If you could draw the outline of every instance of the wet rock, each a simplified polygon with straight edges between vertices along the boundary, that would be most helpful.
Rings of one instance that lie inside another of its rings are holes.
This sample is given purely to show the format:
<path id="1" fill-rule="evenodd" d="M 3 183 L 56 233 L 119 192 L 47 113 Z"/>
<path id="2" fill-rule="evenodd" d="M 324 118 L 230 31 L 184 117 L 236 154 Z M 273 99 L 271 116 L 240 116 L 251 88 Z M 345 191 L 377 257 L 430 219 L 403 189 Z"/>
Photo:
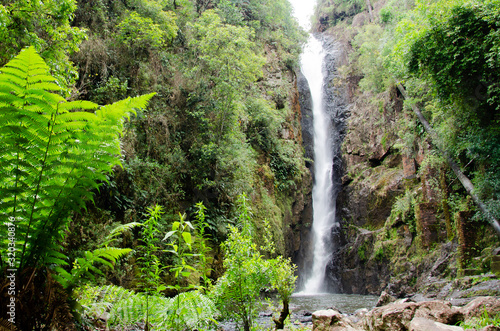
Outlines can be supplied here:
<path id="1" fill-rule="evenodd" d="M 301 310 L 294 314 L 295 319 L 304 324 L 308 324 L 312 323 L 312 312 L 305 310 Z"/>
<path id="2" fill-rule="evenodd" d="M 361 322 L 360 325 L 366 330 L 380 331 L 387 330 L 395 331 L 402 330 L 408 330 L 409 323 L 413 318 L 417 304 L 415 303 L 403 302 L 405 303 L 395 302 L 382 307 L 375 308 L 369 312 Z"/>
<path id="3" fill-rule="evenodd" d="M 412 331 L 424 331 L 422 330 L 429 331 L 462 331 L 465 330 L 461 327 L 443 324 L 443 323 L 436 322 L 432 320 L 420 317 L 416 317 L 410 322 L 410 326 L 409 330 Z"/>
<path id="4" fill-rule="evenodd" d="M 363 317 L 370 311 L 366 308 L 362 308 L 355 311 L 353 315 L 348 316 L 352 323 L 357 323 L 362 320 Z"/>
<path id="5" fill-rule="evenodd" d="M 417 293 L 409 298 L 410 301 L 413 302 L 419 303 L 420 302 L 426 301 L 430 301 L 433 299 L 428 297 L 421 295 L 423 294 Z"/>

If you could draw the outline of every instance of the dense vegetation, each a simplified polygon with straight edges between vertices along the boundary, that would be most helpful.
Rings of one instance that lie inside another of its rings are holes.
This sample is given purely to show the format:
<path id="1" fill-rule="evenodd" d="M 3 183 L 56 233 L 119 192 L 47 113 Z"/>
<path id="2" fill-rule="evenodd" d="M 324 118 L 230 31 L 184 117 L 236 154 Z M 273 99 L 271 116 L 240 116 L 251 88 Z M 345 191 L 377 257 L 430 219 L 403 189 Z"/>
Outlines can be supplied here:
<path id="1" fill-rule="evenodd" d="M 1 310 L 0 327 L 23 330 L 41 329 L 81 329 L 138 327 L 158 330 L 213 329 L 217 318 L 231 318 L 250 331 L 261 291 L 275 291 L 284 308 L 273 320 L 282 329 L 295 281 L 293 264 L 281 256 L 287 252 L 284 237 L 296 198 L 308 190 L 309 180 L 301 145 L 300 116 L 294 95 L 295 69 L 304 35 L 291 15 L 291 5 L 285 0 L 118 0 L 68 0 L 34 1 L 0 1 L 0 129 L 2 140 L 0 152 L 0 214 L 2 218 L 0 237 L 0 304 L 6 308 L 15 296 L 14 310 Z M 389 244 L 398 237 L 396 223 L 420 238 L 419 206 L 429 201 L 446 226 L 448 240 L 458 231 L 450 215 L 464 213 L 480 223 L 484 220 L 437 150 L 446 150 L 472 181 L 479 196 L 496 218 L 500 216 L 500 87 L 500 1 L 325 0 L 318 3 L 315 21 L 319 30 L 331 30 L 352 49 L 343 71 L 345 77 L 359 82 L 356 98 L 380 113 L 384 134 L 379 143 L 386 151 L 417 162 L 419 182 L 409 180 L 396 201 L 374 258 L 385 262 Z M 437 132 L 438 140 L 427 135 L 410 109 L 418 106 Z M 396 109 L 399 83 L 410 93 L 403 109 Z M 492 244 L 491 232 L 484 230 L 479 249 Z M 362 262 L 370 258 L 364 246 L 357 253 Z M 347 176 L 362 178 L 362 171 Z"/>
<path id="2" fill-rule="evenodd" d="M 305 36 L 292 16 L 288 1 L 216 1 L 189 0 L 65 1 L 0 1 L 0 97 L 2 142 L 0 184 L 0 212 L 3 219 L 1 241 L 2 307 L 15 297 L 15 318 L 2 308 L 1 327 L 24 329 L 94 329 L 102 321 L 112 327 L 140 326 L 157 330 L 213 329 L 216 317 L 225 311 L 249 331 L 256 309 L 255 301 L 262 290 L 276 291 L 284 303 L 283 313 L 275 321 L 281 328 L 288 313 L 288 301 L 294 286 L 293 266 L 280 255 L 285 254 L 284 216 L 290 217 L 294 195 L 307 188 L 308 176 L 300 143 L 300 116 L 294 104 L 294 70 Z M 244 294 L 234 292 L 233 284 L 246 279 Z M 244 313 L 223 309 L 236 303 L 247 308 Z M 8 268 L 15 269 L 15 281 L 10 282 Z M 245 265 L 233 264 L 241 259 L 249 254 Z M 13 295 L 8 291 L 8 284 L 16 284 Z"/>

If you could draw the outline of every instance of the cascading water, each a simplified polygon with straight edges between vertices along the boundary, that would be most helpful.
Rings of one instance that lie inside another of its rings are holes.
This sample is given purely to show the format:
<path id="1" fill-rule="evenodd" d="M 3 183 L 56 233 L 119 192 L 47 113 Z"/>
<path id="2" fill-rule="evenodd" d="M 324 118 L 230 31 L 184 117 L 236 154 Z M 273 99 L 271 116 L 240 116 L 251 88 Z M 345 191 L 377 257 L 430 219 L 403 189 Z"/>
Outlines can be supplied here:
<path id="1" fill-rule="evenodd" d="M 332 230 L 335 225 L 335 202 L 339 184 L 337 167 L 334 163 L 334 159 L 339 160 L 339 146 L 333 146 L 338 143 L 340 135 L 337 131 L 338 127 L 337 122 L 332 126 L 332 119 L 341 112 L 338 107 L 341 99 L 333 96 L 331 86 L 333 73 L 331 65 L 335 63 L 334 59 L 336 52 L 330 45 L 325 48 L 325 40 L 320 40 L 311 34 L 301 56 L 301 71 L 307 82 L 311 96 L 313 122 L 312 126 L 313 136 L 314 182 L 312 195 L 313 205 L 313 215 L 312 236 L 313 244 L 310 248 L 312 252 L 312 265 L 307 266 L 307 270 L 302 270 L 302 279 L 301 294 L 308 294 L 320 293 L 332 289 L 326 281 L 326 273 L 327 265 L 331 260 L 334 247 L 332 240 Z M 309 22 L 315 3 L 309 0 L 291 0 L 294 7 L 296 16 L 303 27 L 309 29 Z"/>
<path id="2" fill-rule="evenodd" d="M 311 35 L 301 57 L 301 70 L 308 82 L 311 93 L 313 116 L 314 142 L 314 173 L 313 200 L 313 222 L 312 229 L 314 240 L 312 268 L 303 288 L 303 293 L 319 293 L 325 290 L 324 282 L 326 266 L 331 257 L 331 230 L 335 221 L 335 206 L 332 195 L 333 183 L 332 184 L 333 150 L 331 135 L 331 117 L 325 112 L 323 91 L 324 87 L 323 63 L 325 55 L 321 41 Z"/>

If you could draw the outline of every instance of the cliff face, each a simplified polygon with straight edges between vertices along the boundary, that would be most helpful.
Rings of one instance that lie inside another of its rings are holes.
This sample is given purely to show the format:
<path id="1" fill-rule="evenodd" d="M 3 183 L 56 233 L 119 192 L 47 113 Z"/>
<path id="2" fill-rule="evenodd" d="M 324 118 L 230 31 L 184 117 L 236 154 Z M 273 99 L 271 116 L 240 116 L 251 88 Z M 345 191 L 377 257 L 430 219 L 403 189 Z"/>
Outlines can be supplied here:
<path id="1" fill-rule="evenodd" d="M 327 269 L 328 279 L 340 292 L 362 294 L 379 294 L 384 290 L 399 297 L 432 289 L 432 283 L 441 279 L 488 272 L 494 243 L 492 232 L 488 227 L 471 222 L 471 212 L 451 213 L 449 203 L 450 188 L 455 180 L 449 176 L 447 167 L 433 161 L 433 149 L 410 110 L 405 108 L 403 97 L 393 84 L 377 92 L 362 88 L 359 83 L 365 76 L 356 69 L 358 65 L 354 39 L 364 26 L 373 27 L 377 22 L 379 13 L 386 1 L 373 1 L 370 14 L 367 9 L 354 8 L 349 12 L 327 14 L 328 1 L 321 1 L 316 14 L 319 19 L 316 29 L 338 43 L 342 61 L 330 59 L 330 72 L 339 74 L 328 88 L 334 91 L 333 85 L 344 87 L 343 99 L 348 105 L 342 113 L 350 115 L 345 123 L 344 116 L 334 117 L 334 123 L 340 123 L 339 147 L 341 152 L 335 166 L 341 175 L 341 186 L 337 198 L 337 219 L 341 225 L 334 235 L 337 245 Z"/>

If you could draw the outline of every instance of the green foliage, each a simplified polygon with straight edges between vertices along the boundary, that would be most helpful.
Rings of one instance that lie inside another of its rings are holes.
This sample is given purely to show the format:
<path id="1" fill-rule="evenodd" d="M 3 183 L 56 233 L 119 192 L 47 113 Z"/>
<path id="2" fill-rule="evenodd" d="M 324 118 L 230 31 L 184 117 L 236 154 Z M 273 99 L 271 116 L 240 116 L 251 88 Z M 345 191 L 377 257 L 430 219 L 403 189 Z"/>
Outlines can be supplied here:
<path id="1" fill-rule="evenodd" d="M 142 238 L 143 244 L 138 245 L 139 256 L 137 260 L 140 267 L 141 286 L 147 294 L 159 294 L 167 288 L 163 283 L 162 279 L 162 275 L 164 268 L 161 264 L 158 255 L 159 248 L 158 244 L 160 240 L 157 235 L 159 234 L 158 225 L 163 212 L 161 206 L 157 205 L 147 209 L 149 217 L 143 224 L 142 231 Z"/>
<path id="2" fill-rule="evenodd" d="M 75 0 L 49 1 L 3 1 L 0 5 L 0 39 L 2 46 L 0 53 L 0 65 L 3 65 L 27 46 L 32 45 L 47 62 L 57 80 L 66 89 L 71 88 L 77 77 L 76 69 L 68 59 L 68 52 L 72 53 L 77 51 L 79 43 L 86 37 L 84 31 L 70 25 L 76 6 Z"/>
<path id="3" fill-rule="evenodd" d="M 131 47 L 147 49 L 152 48 L 158 48 L 165 44 L 167 40 L 171 40 L 176 37 L 177 27 L 175 24 L 175 14 L 169 13 L 165 13 L 165 21 L 164 26 L 154 23 L 152 19 L 147 17 L 142 17 L 136 12 L 132 12 L 117 26 L 118 32 L 118 40 L 127 44 Z"/>
<path id="4" fill-rule="evenodd" d="M 171 248 L 165 251 L 174 254 L 175 264 L 169 267 L 169 271 L 174 273 L 174 277 L 177 282 L 173 285 L 169 285 L 169 288 L 174 289 L 178 294 L 183 288 L 180 283 L 181 278 L 189 278 L 193 271 L 197 271 L 194 267 L 188 264 L 189 259 L 194 256 L 191 252 L 192 251 L 193 239 L 191 232 L 194 228 L 192 224 L 188 221 L 186 221 L 186 215 L 179 214 L 179 221 L 175 221 L 172 225 L 172 230 L 168 232 L 162 240 L 163 241 L 168 241 L 167 245 Z M 189 289 L 194 287 L 193 285 L 189 284 L 187 288 L 183 289 Z"/>
<path id="5" fill-rule="evenodd" d="M 416 203 L 414 195 L 410 190 L 406 190 L 405 194 L 396 199 L 396 200 L 392 207 L 391 212 L 391 218 L 393 222 L 398 219 L 404 223 L 409 225 L 410 232 L 416 233 L 416 226 L 415 213 L 414 209 Z"/>
<path id="6" fill-rule="evenodd" d="M 485 307 L 483 312 L 479 318 L 474 318 L 466 322 L 462 322 L 461 321 L 460 326 L 465 329 L 480 329 L 485 327 L 491 325 L 498 327 L 500 326 L 500 313 L 493 317 L 490 317 Z"/>
<path id="7" fill-rule="evenodd" d="M 371 91 L 378 93 L 385 91 L 390 86 L 392 82 L 391 76 L 384 66 L 384 59 L 381 55 L 380 43 L 383 33 L 383 28 L 375 24 L 370 24 L 362 27 L 360 32 L 354 38 L 353 43 L 357 48 L 357 66 L 363 75 L 363 79 L 359 82 L 359 86 L 364 90 Z"/>
<path id="8" fill-rule="evenodd" d="M 220 18 L 212 9 L 203 13 L 196 23 L 192 27 L 194 37 L 189 44 L 195 51 L 201 64 L 196 68 L 208 80 L 214 82 L 210 92 L 214 102 L 214 108 L 210 117 L 214 118 L 212 123 L 218 143 L 229 132 L 235 129 L 239 109 L 236 103 L 243 98 L 243 91 L 246 89 L 262 75 L 261 68 L 264 63 L 264 59 L 255 54 L 253 41 L 254 31 L 246 27 L 238 27 L 222 23 Z"/>
<path id="9" fill-rule="evenodd" d="M 374 256 L 375 259 L 379 261 L 383 261 L 386 257 L 386 255 L 384 249 L 384 245 L 380 245 L 375 251 Z"/>
<path id="10" fill-rule="evenodd" d="M 173 330 L 172 318 L 180 319 L 184 329 L 209 330 L 214 323 L 213 318 L 217 313 L 215 306 L 207 297 L 197 291 L 183 293 L 178 296 L 181 308 L 182 315 L 176 315 L 173 308 L 174 303 L 178 298 L 166 298 L 158 295 L 148 296 L 113 285 L 105 286 L 84 286 L 77 290 L 77 299 L 82 308 L 82 316 L 89 321 L 100 318 L 104 313 L 109 312 L 109 318 L 108 322 L 110 327 L 121 328 L 136 326 L 148 318 L 149 326 L 155 330 Z"/>
<path id="11" fill-rule="evenodd" d="M 441 22 L 432 21 L 430 29 L 421 37 L 416 40 L 411 48 L 409 67 L 411 73 L 425 72 L 429 75 L 435 84 L 438 95 L 445 100 L 458 99 L 464 104 L 475 102 L 469 110 L 476 111 L 480 117 L 490 121 L 496 111 L 500 110 L 500 94 L 498 88 L 500 61 L 497 50 L 500 44 L 500 37 L 498 33 L 500 17 L 500 3 L 492 1 L 482 5 L 478 3 L 452 7 L 449 19 Z"/>
<path id="12" fill-rule="evenodd" d="M 293 152 L 284 148 L 282 151 L 276 151 L 273 153 L 271 155 L 270 167 L 275 175 L 276 183 L 275 185 L 279 191 L 283 191 L 292 188 L 295 184 L 294 180 L 298 173 L 299 167 L 293 157 Z"/>
<path id="13" fill-rule="evenodd" d="M 391 22 L 394 18 L 393 10 L 395 10 L 391 7 L 387 7 L 387 6 L 380 10 L 380 16 L 381 22 L 386 24 Z"/>
<path id="14" fill-rule="evenodd" d="M 201 277 L 203 281 L 202 285 L 206 288 L 211 288 L 212 282 L 209 275 L 212 270 L 209 262 L 208 255 L 211 250 L 208 244 L 209 240 L 207 233 L 207 229 L 210 227 L 206 219 L 205 211 L 208 209 L 200 202 L 196 204 L 195 218 L 196 220 L 196 239 L 194 245 L 194 249 L 199 255 L 198 271 L 201 272 Z"/>
<path id="15" fill-rule="evenodd" d="M 358 256 L 361 262 L 365 262 L 368 258 L 367 253 L 367 246 L 366 242 L 362 242 L 364 243 L 358 247 L 358 252 L 357 250 Z"/>
<path id="16" fill-rule="evenodd" d="M 258 312 L 259 306 L 259 295 L 261 290 L 265 288 L 268 283 L 266 275 L 266 266 L 265 261 L 259 252 L 256 245 L 248 234 L 244 234 L 234 227 L 230 227 L 229 235 L 227 240 L 223 245 L 226 255 L 224 260 L 224 264 L 226 271 L 224 275 L 218 279 L 213 292 L 214 301 L 224 317 L 235 319 L 247 331 L 251 329 L 254 319 Z"/>
<path id="17" fill-rule="evenodd" d="M 96 249 L 93 251 L 85 251 L 83 257 L 77 258 L 74 261 L 70 273 L 61 267 L 55 267 L 56 275 L 53 275 L 59 283 L 65 288 L 72 288 L 79 285 L 87 280 L 95 280 L 94 274 L 104 275 L 102 271 L 93 264 L 99 263 L 112 269 L 114 268 L 114 264 L 121 258 L 130 253 L 133 250 L 126 248 L 104 247 Z M 67 265 L 67 263 L 62 259 L 59 265 Z M 62 254 L 58 257 L 65 258 Z"/>
<path id="18" fill-rule="evenodd" d="M 295 278 L 294 274 L 295 268 L 289 260 L 281 257 L 267 260 L 262 256 L 253 240 L 251 224 L 251 215 L 246 197 L 243 193 L 238 199 L 239 213 L 239 224 L 243 227 L 241 231 L 230 225 L 228 238 L 222 245 L 225 252 L 224 265 L 226 270 L 223 276 L 219 278 L 211 294 L 223 317 L 234 319 L 247 331 L 252 328 L 253 320 L 258 312 L 260 292 L 265 289 L 273 289 L 277 291 L 280 298 L 286 307 L 286 312 L 288 316 L 288 305 L 289 299 L 295 288 Z"/>
<path id="19" fill-rule="evenodd" d="M 17 243 L 21 253 L 13 266 L 21 269 L 28 266 L 65 265 L 60 245 L 71 212 L 85 207 L 85 201 L 91 199 L 93 194 L 90 189 L 99 187 L 99 182 L 107 179 L 105 174 L 111 171 L 113 166 L 119 164 L 119 138 L 123 125 L 123 117 L 137 108 L 143 108 L 152 95 L 123 100 L 108 106 L 100 107 L 90 102 L 78 101 L 67 102 L 60 96 L 51 92 L 61 90 L 48 71 L 48 67 L 32 47 L 24 50 L 0 71 L 0 120 L 4 146 L 0 156 L 1 214 L 3 219 L 15 224 Z M 6 252 L 8 241 L 4 233 L 1 240 L 2 252 Z M 1 264 L 4 268 L 7 260 L 2 256 Z M 94 114 L 84 110 L 95 110 Z"/>
<path id="20" fill-rule="evenodd" d="M 406 52 L 406 70 L 413 77 L 413 81 L 420 81 L 419 90 L 412 89 L 426 102 L 425 108 L 427 117 L 432 119 L 442 140 L 438 143 L 461 163 L 477 189 L 477 193 L 490 205 L 494 214 L 499 214 L 497 202 L 500 190 L 497 165 L 500 155 L 497 151 L 499 137 L 498 122 L 500 107 L 498 90 L 500 62 L 496 52 L 500 39 L 497 32 L 498 28 L 500 2 L 494 1 L 465 3 L 457 0 L 434 4 L 428 8 L 418 7 L 414 10 L 412 20 L 399 23 L 400 27 L 414 27 L 415 31 L 406 30 L 403 35 Z M 396 46 L 393 52 L 402 50 Z M 410 25 L 416 23 L 420 26 Z"/>
<path id="21" fill-rule="evenodd" d="M 286 123 L 293 116 L 287 106 L 292 83 L 289 71 L 297 61 L 304 35 L 291 15 L 291 5 L 286 1 L 234 1 L 140 0 L 107 2 L 102 0 L 96 0 L 91 3 L 81 1 L 74 20 L 76 26 L 89 28 L 89 40 L 82 44 L 81 51 L 72 58 L 81 67 L 77 89 L 85 98 L 99 103 L 112 101 L 127 95 L 156 91 L 161 98 L 155 98 L 148 113 L 140 113 L 128 123 L 123 141 L 125 159 L 124 171 L 117 175 L 120 179 L 110 179 L 117 186 L 101 191 L 97 198 L 101 209 L 114 211 L 121 205 L 117 217 L 129 216 L 136 222 L 149 205 L 160 204 L 170 213 L 181 208 L 183 201 L 195 201 L 201 196 L 209 210 L 209 233 L 217 240 L 224 240 L 227 224 L 235 214 L 232 206 L 239 191 L 254 192 L 263 180 L 257 175 L 260 160 L 264 160 L 267 170 L 270 151 L 283 179 L 268 185 L 274 194 L 274 185 L 290 189 L 303 171 L 299 145 L 283 147 L 282 126 L 298 125 L 297 117 Z M 282 71 L 281 79 L 271 86 L 261 70 L 265 64 L 264 53 L 269 59 L 266 72 Z M 265 107 L 266 114 L 260 115 L 260 107 Z M 172 27 L 175 36 L 169 32 L 168 27 Z"/>

